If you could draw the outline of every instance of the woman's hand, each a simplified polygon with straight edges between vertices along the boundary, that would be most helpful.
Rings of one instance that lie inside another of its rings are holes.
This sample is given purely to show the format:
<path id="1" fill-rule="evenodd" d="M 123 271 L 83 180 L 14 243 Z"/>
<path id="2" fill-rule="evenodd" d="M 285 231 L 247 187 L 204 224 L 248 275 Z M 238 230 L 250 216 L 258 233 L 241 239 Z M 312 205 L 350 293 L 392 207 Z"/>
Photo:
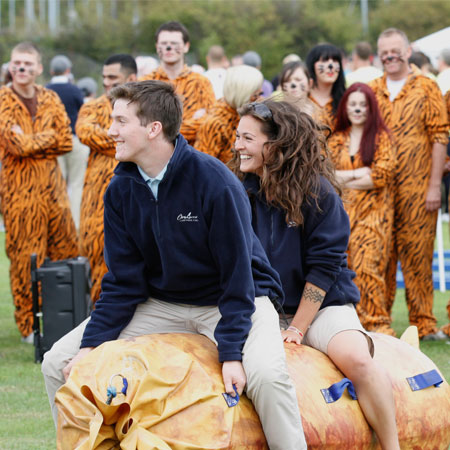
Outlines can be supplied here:
<path id="1" fill-rule="evenodd" d="M 353 176 L 356 178 L 360 178 L 371 174 L 372 171 L 370 167 L 364 166 L 365 167 L 358 168 L 353 171 Z"/>
<path id="2" fill-rule="evenodd" d="M 302 338 L 299 334 L 294 331 L 290 330 L 281 330 L 282 337 L 284 342 L 293 343 L 300 345 L 302 342 Z"/>

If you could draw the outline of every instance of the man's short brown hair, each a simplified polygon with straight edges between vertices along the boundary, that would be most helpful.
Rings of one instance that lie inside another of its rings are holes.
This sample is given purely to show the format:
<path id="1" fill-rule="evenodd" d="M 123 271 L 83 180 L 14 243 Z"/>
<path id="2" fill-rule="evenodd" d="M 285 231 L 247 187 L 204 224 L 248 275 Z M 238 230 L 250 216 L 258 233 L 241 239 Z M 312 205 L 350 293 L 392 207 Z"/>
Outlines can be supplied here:
<path id="1" fill-rule="evenodd" d="M 364 61 L 369 61 L 372 54 L 372 48 L 369 42 L 361 41 L 356 44 L 354 51 L 355 53 L 359 58 L 360 59 Z"/>
<path id="2" fill-rule="evenodd" d="M 15 52 L 36 54 L 38 62 L 41 63 L 41 53 L 37 46 L 32 42 L 25 41 L 18 44 L 12 49 L 11 54 Z"/>
<path id="3" fill-rule="evenodd" d="M 182 35 L 183 41 L 186 45 L 190 40 L 188 31 L 184 25 L 179 22 L 174 21 L 170 21 L 163 24 L 159 27 L 155 35 L 155 40 L 157 43 L 159 35 L 162 31 L 176 32 L 180 32 Z"/>
<path id="4" fill-rule="evenodd" d="M 182 103 L 171 84 L 162 81 L 151 80 L 139 82 L 130 82 L 116 87 L 112 89 L 109 95 L 113 104 L 117 99 L 125 100 L 137 106 L 137 115 L 142 126 L 146 126 L 150 122 L 159 121 L 162 125 L 163 133 L 167 141 L 172 142 L 176 139 L 180 129 L 182 120 Z"/>

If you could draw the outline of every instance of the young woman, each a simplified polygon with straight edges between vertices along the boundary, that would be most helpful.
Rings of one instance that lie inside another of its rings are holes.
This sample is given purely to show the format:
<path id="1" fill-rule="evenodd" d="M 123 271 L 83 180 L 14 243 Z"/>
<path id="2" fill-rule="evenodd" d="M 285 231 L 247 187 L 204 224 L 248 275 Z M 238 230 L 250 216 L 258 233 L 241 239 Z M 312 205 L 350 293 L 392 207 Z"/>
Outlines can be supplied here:
<path id="1" fill-rule="evenodd" d="M 208 112 L 198 130 L 196 136 L 196 140 L 193 146 L 198 150 L 216 157 L 226 164 L 232 159 L 232 150 L 235 137 L 235 133 L 239 120 L 239 115 L 237 109 L 249 101 L 256 100 L 260 95 L 262 85 L 264 78 L 261 72 L 256 68 L 244 65 L 240 65 L 227 69 L 223 90 L 223 98 L 217 101 L 213 108 Z"/>
<path id="2" fill-rule="evenodd" d="M 326 151 L 323 135 L 317 124 L 308 114 L 300 112 L 290 103 L 266 100 L 260 103 L 251 103 L 240 109 L 241 119 L 237 130 L 235 146 L 236 154 L 232 165 L 246 186 L 253 209 L 253 225 L 272 265 L 280 274 L 285 294 L 286 329 L 281 332 L 286 342 L 309 345 L 327 354 L 334 363 L 354 384 L 362 410 L 384 449 L 399 449 L 391 384 L 386 372 L 372 360 L 373 342 L 359 322 L 354 305 L 359 301 L 359 291 L 352 281 L 354 273 L 347 268 L 346 250 L 350 231 L 348 217 L 336 190 L 337 186 L 330 160 L 323 155 Z"/>
<path id="3" fill-rule="evenodd" d="M 285 64 L 283 67 L 280 76 L 280 85 L 283 95 L 283 99 L 292 102 L 301 110 L 310 114 L 315 114 L 315 106 L 308 97 L 312 81 L 310 77 L 305 64 L 299 60 Z"/>
<path id="4" fill-rule="evenodd" d="M 309 98 L 317 105 L 319 112 L 316 119 L 329 126 L 333 131 L 335 126 L 337 109 L 340 101 L 345 90 L 345 80 L 342 63 L 342 56 L 340 50 L 332 44 L 320 44 L 311 49 L 307 56 L 306 61 L 307 68 L 313 81 L 312 87 L 310 91 Z"/>
<path id="5" fill-rule="evenodd" d="M 393 208 L 390 187 L 394 174 L 396 161 L 394 149 L 387 129 L 380 115 L 376 99 L 371 89 L 364 83 L 355 83 L 345 93 L 338 108 L 336 129 L 328 143 L 332 159 L 335 165 L 337 178 L 344 190 L 344 205 L 350 219 L 351 232 L 348 251 L 349 257 L 349 265 L 357 274 L 355 282 L 361 293 L 361 300 L 357 307 L 358 314 L 364 327 L 368 330 L 395 335 L 390 325 L 391 321 L 390 312 L 386 304 L 386 289 L 385 274 L 388 262 L 388 252 L 393 224 Z"/>

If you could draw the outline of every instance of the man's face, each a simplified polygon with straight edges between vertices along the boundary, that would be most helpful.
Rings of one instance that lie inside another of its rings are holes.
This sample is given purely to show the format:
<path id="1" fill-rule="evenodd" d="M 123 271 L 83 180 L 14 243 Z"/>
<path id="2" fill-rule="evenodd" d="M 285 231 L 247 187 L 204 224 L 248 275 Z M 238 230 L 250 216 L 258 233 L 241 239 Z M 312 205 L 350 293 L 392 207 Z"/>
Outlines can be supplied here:
<path id="1" fill-rule="evenodd" d="M 184 61 L 184 54 L 188 52 L 189 48 L 189 43 L 184 43 L 182 33 L 178 31 L 161 31 L 158 36 L 158 39 L 156 44 L 156 48 L 159 58 L 162 63 L 172 65 Z"/>
<path id="2" fill-rule="evenodd" d="M 112 88 L 125 83 L 131 81 L 129 76 L 125 74 L 121 71 L 121 64 L 119 63 L 112 64 L 103 66 L 103 85 L 105 93 L 108 94 Z"/>
<path id="3" fill-rule="evenodd" d="M 378 55 L 383 65 L 385 71 L 388 76 L 406 76 L 409 70 L 408 59 L 411 54 L 411 49 L 400 34 L 393 34 L 389 36 L 381 37 L 378 41 Z"/>
<path id="4" fill-rule="evenodd" d="M 13 83 L 22 86 L 34 85 L 36 79 L 42 72 L 42 66 L 39 60 L 38 54 L 33 52 L 31 53 L 13 51 L 11 55 L 11 59 L 9 68 L 13 81 Z"/>
<path id="5" fill-rule="evenodd" d="M 112 119 L 112 123 L 107 134 L 113 138 L 116 143 L 116 151 L 115 158 L 119 161 L 130 161 L 139 164 L 144 153 L 148 151 L 148 137 L 152 122 L 145 126 L 141 125 L 140 120 L 137 115 L 137 107 L 135 104 L 123 99 L 118 99 L 114 104 L 113 111 L 111 115 Z"/>

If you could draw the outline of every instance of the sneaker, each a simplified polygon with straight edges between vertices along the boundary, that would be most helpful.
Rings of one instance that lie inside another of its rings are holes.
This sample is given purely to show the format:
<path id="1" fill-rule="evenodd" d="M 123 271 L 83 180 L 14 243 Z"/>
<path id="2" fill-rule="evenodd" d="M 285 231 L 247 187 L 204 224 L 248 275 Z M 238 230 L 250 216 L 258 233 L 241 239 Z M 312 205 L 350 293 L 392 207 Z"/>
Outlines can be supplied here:
<path id="1" fill-rule="evenodd" d="M 442 330 L 438 330 L 436 333 L 432 333 L 425 335 L 420 338 L 421 341 L 444 341 L 449 339 L 449 335 L 448 337 Z"/>
<path id="2" fill-rule="evenodd" d="M 22 335 L 21 342 L 29 344 L 34 344 L 34 334 L 32 333 L 25 337 L 23 336 Z"/>

